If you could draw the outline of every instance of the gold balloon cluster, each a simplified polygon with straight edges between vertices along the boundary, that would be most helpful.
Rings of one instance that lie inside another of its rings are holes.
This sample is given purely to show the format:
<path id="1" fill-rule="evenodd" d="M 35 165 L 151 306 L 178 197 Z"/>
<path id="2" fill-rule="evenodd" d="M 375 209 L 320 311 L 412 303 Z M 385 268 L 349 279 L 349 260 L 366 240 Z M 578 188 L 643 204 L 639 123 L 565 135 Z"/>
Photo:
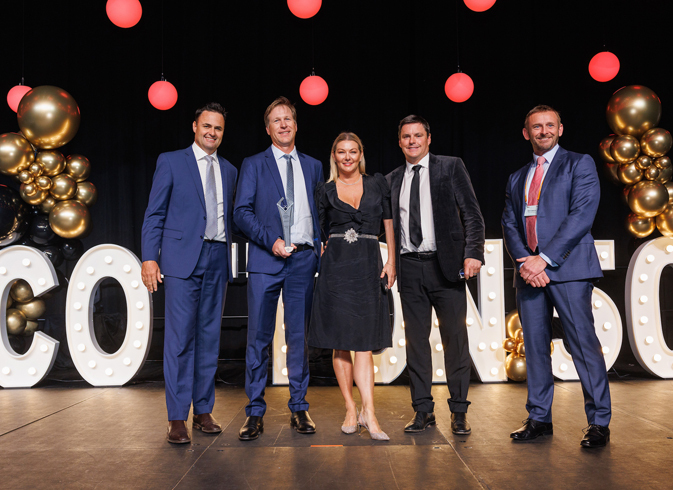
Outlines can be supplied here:
<path id="1" fill-rule="evenodd" d="M 49 223 L 54 233 L 64 238 L 82 237 L 89 233 L 91 226 L 89 207 L 96 203 L 97 191 L 94 185 L 86 180 L 91 172 L 91 164 L 84 155 L 71 155 L 66 158 L 56 149 L 69 142 L 75 135 L 79 127 L 80 113 L 77 104 L 70 94 L 60 88 L 52 86 L 40 86 L 28 91 L 21 100 L 17 112 L 17 118 L 21 133 L 7 133 L 0 135 L 0 172 L 14 177 L 21 183 L 19 192 L 24 201 L 38 208 L 43 214 L 49 214 Z"/>
<path id="2" fill-rule="evenodd" d="M 6 318 L 7 326 L 7 332 L 11 335 L 19 335 L 30 336 L 37 330 L 38 326 L 37 320 L 43 315 L 46 309 L 44 301 L 39 298 L 35 298 L 29 284 L 23 280 L 17 280 L 12 284 L 7 302 Z"/>
<path id="3" fill-rule="evenodd" d="M 516 309 L 507 314 L 505 321 L 506 323 L 506 331 L 508 336 L 503 343 L 503 348 L 506 352 L 510 353 L 507 357 L 505 363 L 505 370 L 509 379 L 519 382 L 527 379 L 527 370 L 525 358 L 525 347 L 522 327 L 518 312 Z M 551 354 L 554 350 L 554 345 L 552 341 L 551 346 Z"/>
<path id="4" fill-rule="evenodd" d="M 634 237 L 643 238 L 651 234 L 657 227 L 664 236 L 673 236 L 673 165 L 670 157 L 665 155 L 673 148 L 673 138 L 667 130 L 657 127 L 661 116 L 661 102 L 657 95 L 649 88 L 637 85 L 630 85 L 622 88 L 613 94 L 607 105 L 606 112 L 607 121 L 611 129 L 616 133 L 601 140 L 599 147 L 608 177 L 615 183 L 625 185 L 623 192 L 624 199 L 632 211 L 626 218 L 626 228 Z"/>

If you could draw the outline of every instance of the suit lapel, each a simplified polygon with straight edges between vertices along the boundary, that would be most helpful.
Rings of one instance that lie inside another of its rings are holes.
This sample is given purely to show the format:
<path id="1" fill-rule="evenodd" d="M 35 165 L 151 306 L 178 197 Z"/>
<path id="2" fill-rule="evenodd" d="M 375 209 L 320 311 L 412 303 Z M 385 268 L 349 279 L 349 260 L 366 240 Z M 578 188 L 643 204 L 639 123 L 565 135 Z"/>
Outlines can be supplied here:
<path id="1" fill-rule="evenodd" d="M 429 171 L 430 187 L 431 201 L 433 210 L 442 209 L 439 200 L 441 193 L 441 184 L 440 167 L 435 156 L 430 153 L 429 156 Z M 434 211 L 433 215 L 437 220 L 438 213 Z M 437 226 L 436 222 L 435 226 Z"/>
<path id="2" fill-rule="evenodd" d="M 554 182 L 563 171 L 568 162 L 568 155 L 567 151 L 560 147 L 559 147 L 553 159 L 542 183 L 540 198 L 540 206 L 544 206 L 546 204 L 545 197 L 545 189 L 549 186 L 553 186 Z"/>
<path id="3" fill-rule="evenodd" d="M 223 205 L 223 213 L 226 222 L 226 216 L 228 216 L 228 208 L 230 204 L 228 198 L 227 173 L 225 167 L 225 163 L 224 159 L 218 155 L 219 166 L 221 179 L 222 183 Z"/>
<path id="4" fill-rule="evenodd" d="M 285 198 L 285 194 L 284 189 L 276 160 L 272 150 L 270 146 L 265 153 L 265 159 L 268 170 L 274 182 L 281 197 Z"/>
<path id="5" fill-rule="evenodd" d="M 309 205 L 309 209 L 313 210 L 316 209 L 314 203 L 314 193 L 310 191 L 316 187 L 312 184 L 312 180 L 311 169 L 308 164 L 305 160 L 306 156 L 298 152 L 297 153 L 303 174 Z"/>
<path id="6" fill-rule="evenodd" d="M 197 194 L 202 205 L 205 211 L 205 200 L 202 180 L 198 169 L 198 165 L 193 151 L 191 147 L 185 151 L 185 160 L 188 170 L 191 175 L 196 188 Z"/>
<path id="7" fill-rule="evenodd" d="M 394 211 L 394 225 L 397 227 L 400 221 L 400 210 L 399 203 L 401 188 L 402 181 L 403 181 L 405 166 L 397 168 L 399 169 L 393 173 L 391 181 L 391 204 Z"/>

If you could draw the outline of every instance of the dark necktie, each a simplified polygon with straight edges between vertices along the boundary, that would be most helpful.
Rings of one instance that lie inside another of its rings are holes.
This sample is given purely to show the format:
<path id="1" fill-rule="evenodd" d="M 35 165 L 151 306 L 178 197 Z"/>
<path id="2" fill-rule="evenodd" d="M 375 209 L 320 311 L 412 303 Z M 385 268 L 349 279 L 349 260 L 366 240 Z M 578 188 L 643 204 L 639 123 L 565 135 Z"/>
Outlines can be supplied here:
<path id="1" fill-rule="evenodd" d="M 294 178 L 292 162 L 292 155 L 285 155 L 281 156 L 286 159 L 287 164 L 286 175 L 286 201 L 288 205 L 294 202 Z M 294 224 L 294 207 L 293 212 L 291 216 L 291 224 Z"/>
<path id="2" fill-rule="evenodd" d="M 411 243 L 417 248 L 419 248 L 423 240 L 421 222 L 420 199 L 420 178 L 419 173 L 422 165 L 417 164 L 412 167 L 414 174 L 411 183 L 409 207 L 409 230 Z"/>
<path id="3" fill-rule="evenodd" d="M 205 194 L 207 218 L 205 233 L 205 236 L 209 239 L 214 239 L 218 233 L 217 212 L 217 202 L 216 179 L 213 159 L 210 155 L 206 157 L 208 162 L 206 172 L 206 190 Z"/>

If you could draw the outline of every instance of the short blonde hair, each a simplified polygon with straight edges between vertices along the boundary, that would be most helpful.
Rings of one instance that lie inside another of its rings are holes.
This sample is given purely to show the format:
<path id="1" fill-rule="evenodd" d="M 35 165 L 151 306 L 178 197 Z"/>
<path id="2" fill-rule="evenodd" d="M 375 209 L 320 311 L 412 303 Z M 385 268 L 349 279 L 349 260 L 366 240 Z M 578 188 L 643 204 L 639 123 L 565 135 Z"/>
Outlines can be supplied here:
<path id="1" fill-rule="evenodd" d="M 355 134 L 351 132 L 343 132 L 338 135 L 333 144 L 330 155 L 330 175 L 327 182 L 335 181 L 339 177 L 338 167 L 334 158 L 334 154 L 337 146 L 341 141 L 355 141 L 361 153 L 361 158 L 359 164 L 359 172 L 364 175 L 366 174 L 365 169 L 365 159 L 363 151 L 364 147 L 359 137 Z"/>

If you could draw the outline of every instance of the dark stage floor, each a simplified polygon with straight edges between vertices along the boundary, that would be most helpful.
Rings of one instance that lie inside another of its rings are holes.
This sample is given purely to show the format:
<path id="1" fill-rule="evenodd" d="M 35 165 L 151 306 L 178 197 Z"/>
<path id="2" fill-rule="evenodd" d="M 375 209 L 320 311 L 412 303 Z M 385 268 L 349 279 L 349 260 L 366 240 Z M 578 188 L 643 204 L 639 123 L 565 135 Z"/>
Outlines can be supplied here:
<path id="1" fill-rule="evenodd" d="M 469 416 L 474 433 L 464 438 L 451 434 L 446 386 L 435 386 L 437 426 L 415 436 L 403 434 L 402 428 L 412 415 L 407 386 L 378 386 L 375 393 L 380 425 L 391 437 L 390 442 L 372 442 L 366 434 L 344 435 L 339 431 L 344 412 L 338 387 L 310 387 L 311 413 L 319 431 L 314 435 L 299 435 L 290 429 L 286 387 L 267 388 L 268 411 L 265 417 L 265 432 L 259 440 L 242 444 L 236 435 L 244 420 L 245 393 L 242 388 L 217 385 L 215 416 L 226 428 L 218 437 L 194 432 L 192 445 L 170 446 L 165 440 L 165 412 L 163 383 L 146 383 L 123 388 L 74 387 L 52 384 L 32 389 L 0 390 L 0 487 L 4 489 L 165 489 L 291 489 L 332 488 L 345 490 L 382 489 L 652 489 L 673 488 L 673 380 L 624 380 L 611 382 L 613 402 L 612 442 L 604 449 L 586 450 L 579 447 L 585 421 L 580 383 L 564 382 L 556 383 L 554 435 L 528 443 L 513 443 L 508 435 L 525 417 L 525 384 L 472 384 Z"/>

